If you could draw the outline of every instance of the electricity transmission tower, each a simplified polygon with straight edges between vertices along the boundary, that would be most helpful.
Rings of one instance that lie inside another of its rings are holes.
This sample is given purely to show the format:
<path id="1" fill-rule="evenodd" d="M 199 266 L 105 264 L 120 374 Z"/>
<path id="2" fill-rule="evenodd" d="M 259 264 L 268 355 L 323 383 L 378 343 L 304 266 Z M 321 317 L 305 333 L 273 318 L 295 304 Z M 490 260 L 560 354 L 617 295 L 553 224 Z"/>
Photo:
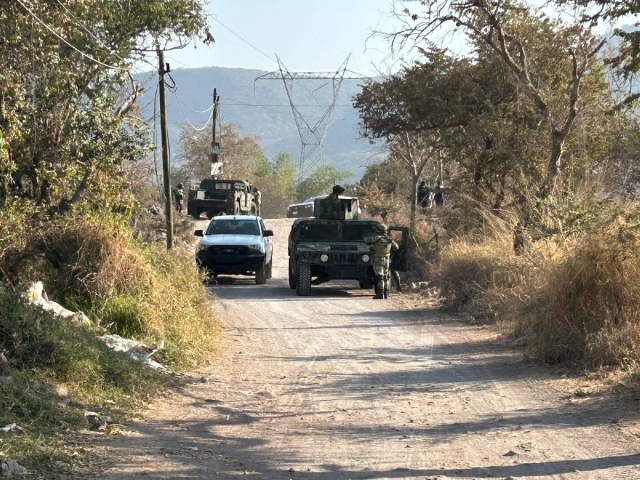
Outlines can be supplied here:
<path id="1" fill-rule="evenodd" d="M 256 78 L 255 82 L 262 80 L 282 80 L 284 84 L 301 141 L 301 152 L 298 175 L 298 182 L 302 181 L 316 166 L 324 162 L 323 144 L 329 124 L 331 115 L 335 108 L 336 102 L 342 83 L 346 79 L 362 79 L 366 78 L 347 70 L 350 54 L 336 72 L 290 72 L 284 65 L 280 58 L 276 55 L 279 67 L 278 71 L 271 72 Z M 307 80 L 328 80 L 332 85 L 332 101 L 317 121 L 307 120 L 295 104 L 293 96 L 294 83 Z"/>

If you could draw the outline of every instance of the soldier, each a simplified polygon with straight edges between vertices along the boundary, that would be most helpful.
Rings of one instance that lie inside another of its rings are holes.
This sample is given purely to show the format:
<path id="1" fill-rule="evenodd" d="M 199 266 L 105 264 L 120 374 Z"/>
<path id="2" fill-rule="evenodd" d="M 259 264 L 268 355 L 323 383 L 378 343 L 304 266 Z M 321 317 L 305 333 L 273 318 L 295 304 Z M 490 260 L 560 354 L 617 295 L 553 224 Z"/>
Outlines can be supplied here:
<path id="1" fill-rule="evenodd" d="M 184 195 L 184 187 L 182 183 L 179 183 L 174 190 L 174 200 L 175 198 L 177 212 L 181 215 L 182 215 L 183 211 Z"/>
<path id="2" fill-rule="evenodd" d="M 377 286 L 381 281 L 388 282 L 390 275 L 390 259 L 391 253 L 397 251 L 399 247 L 387 234 L 387 226 L 382 224 L 378 224 L 373 227 L 375 231 L 370 234 L 365 236 L 364 241 L 371 246 L 372 259 L 374 275 L 374 279 L 376 287 L 376 294 L 375 298 L 384 298 L 384 283 L 381 289 Z"/>
<path id="3" fill-rule="evenodd" d="M 445 199 L 444 196 L 444 189 L 443 185 L 439 184 L 436 189 L 434 199 L 436 206 L 440 207 L 444 206 Z"/>
<path id="4" fill-rule="evenodd" d="M 321 201 L 322 207 L 322 211 L 320 217 L 326 219 L 340 219 L 341 215 L 341 203 L 338 197 L 343 194 L 345 190 L 342 186 L 336 184 L 333 188 L 332 193 Z"/>
<path id="5" fill-rule="evenodd" d="M 261 193 L 258 189 L 258 188 L 254 186 L 252 192 L 253 192 L 254 200 L 254 204 L 255 202 L 257 209 L 257 213 L 256 211 L 257 216 L 260 216 L 261 208 Z"/>
<path id="6" fill-rule="evenodd" d="M 424 208 L 428 206 L 428 202 L 431 192 L 429 188 L 423 179 L 418 187 L 418 191 L 417 200 L 420 207 Z"/>

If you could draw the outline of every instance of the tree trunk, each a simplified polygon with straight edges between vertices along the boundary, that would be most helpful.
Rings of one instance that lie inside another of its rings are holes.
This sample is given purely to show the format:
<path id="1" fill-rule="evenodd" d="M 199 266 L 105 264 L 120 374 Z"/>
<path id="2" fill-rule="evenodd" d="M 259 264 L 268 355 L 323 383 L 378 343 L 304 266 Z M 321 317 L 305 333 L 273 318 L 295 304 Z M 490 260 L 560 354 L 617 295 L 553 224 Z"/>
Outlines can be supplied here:
<path id="1" fill-rule="evenodd" d="M 411 199 L 410 220 L 410 227 L 413 231 L 415 225 L 417 210 L 417 202 L 418 190 L 417 186 L 418 182 L 418 178 L 413 176 L 412 183 Z"/>
<path id="2" fill-rule="evenodd" d="M 541 191 L 541 198 L 544 199 L 553 194 L 557 185 L 557 180 L 561 166 L 564 147 L 564 143 L 566 136 L 560 131 L 554 128 L 551 133 L 551 152 L 547 168 L 546 179 Z"/>

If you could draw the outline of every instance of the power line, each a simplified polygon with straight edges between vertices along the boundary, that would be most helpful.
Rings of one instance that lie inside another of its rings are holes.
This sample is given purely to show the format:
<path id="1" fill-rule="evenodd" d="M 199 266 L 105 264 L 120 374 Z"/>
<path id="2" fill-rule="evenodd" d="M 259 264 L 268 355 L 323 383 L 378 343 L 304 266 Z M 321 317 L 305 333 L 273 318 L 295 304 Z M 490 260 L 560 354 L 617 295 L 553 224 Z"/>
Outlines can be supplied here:
<path id="1" fill-rule="evenodd" d="M 213 110 L 211 113 L 205 125 L 201 128 L 195 127 L 189 119 L 184 110 L 182 105 L 183 105 L 176 92 L 172 91 L 178 102 L 178 104 L 183 115 L 187 122 L 191 127 L 192 128 L 197 131 L 202 131 L 208 127 L 213 118 Z"/>
<path id="2" fill-rule="evenodd" d="M 111 48 L 104 44 L 100 38 L 98 37 L 75 16 L 60 0 L 56 0 L 57 2 L 73 20 L 75 20 L 77 26 L 81 27 L 84 30 L 93 38 L 97 41 L 100 46 L 107 50 L 111 54 L 126 63 L 126 60 L 118 55 L 118 54 L 111 50 Z"/>
<path id="3" fill-rule="evenodd" d="M 234 31 L 221 22 L 214 16 L 211 18 L 224 28 L 234 35 L 253 49 L 273 62 L 276 63 L 278 62 L 272 57 L 265 53 L 261 50 L 242 37 Z"/>
<path id="4" fill-rule="evenodd" d="M 48 30 L 56 37 L 72 49 L 80 54 L 84 57 L 100 65 L 110 69 L 124 71 L 129 71 L 129 69 L 115 66 L 109 65 L 98 60 L 92 56 L 78 49 L 57 33 L 48 25 L 44 22 L 26 5 L 20 0 L 16 1 L 36 20 Z"/>

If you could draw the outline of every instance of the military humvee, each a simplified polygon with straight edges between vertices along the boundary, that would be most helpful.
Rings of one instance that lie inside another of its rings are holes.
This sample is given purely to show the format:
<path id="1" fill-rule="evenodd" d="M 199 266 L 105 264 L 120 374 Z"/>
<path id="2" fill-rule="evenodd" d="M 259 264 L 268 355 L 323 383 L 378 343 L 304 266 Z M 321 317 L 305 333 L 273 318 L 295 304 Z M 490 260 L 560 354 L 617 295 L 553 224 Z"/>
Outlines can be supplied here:
<path id="1" fill-rule="evenodd" d="M 357 220 L 357 198 L 340 198 L 342 206 L 340 218 L 336 219 L 316 218 L 299 218 L 294 221 L 288 240 L 289 266 L 289 286 L 300 296 L 310 295 L 312 285 L 317 285 L 333 280 L 355 280 L 363 290 L 374 287 L 374 279 L 370 248 L 364 241 L 365 235 L 371 233 L 379 222 L 369 219 Z M 399 271 L 407 271 L 407 259 L 408 227 L 393 227 L 389 230 L 399 232 L 398 242 L 400 250 L 395 257 L 394 268 Z M 322 211 L 316 201 L 316 212 Z"/>
<path id="2" fill-rule="evenodd" d="M 192 184 L 189 189 L 187 208 L 187 213 L 195 219 L 199 219 L 202 212 L 206 213 L 207 218 L 212 218 L 223 213 L 227 215 L 256 215 L 257 209 L 252 192 L 252 187 L 247 181 L 239 180 L 227 180 L 205 179 L 198 184 Z"/>

